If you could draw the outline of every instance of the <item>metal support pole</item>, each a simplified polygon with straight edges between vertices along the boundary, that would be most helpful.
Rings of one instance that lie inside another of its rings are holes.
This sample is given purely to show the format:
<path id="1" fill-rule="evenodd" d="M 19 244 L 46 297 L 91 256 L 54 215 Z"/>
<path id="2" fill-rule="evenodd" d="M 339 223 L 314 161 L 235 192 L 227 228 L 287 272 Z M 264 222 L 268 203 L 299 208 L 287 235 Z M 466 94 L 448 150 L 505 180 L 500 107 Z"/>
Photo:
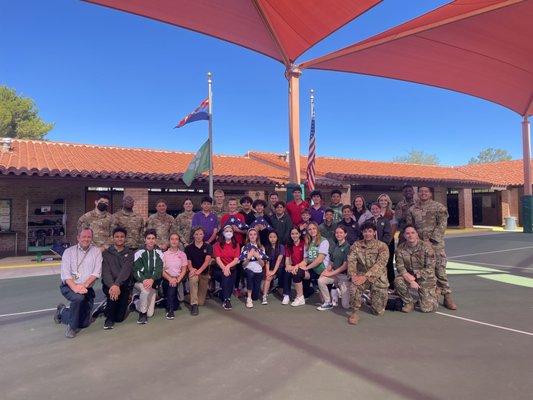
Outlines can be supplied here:
<path id="1" fill-rule="evenodd" d="M 286 72 L 285 74 L 289 84 L 289 183 L 292 184 L 300 185 L 301 180 L 300 171 L 300 142 L 299 97 L 299 78 L 301 74 L 300 69 L 292 65 Z"/>
<path id="2" fill-rule="evenodd" d="M 524 188 L 522 200 L 522 224 L 524 233 L 533 233 L 533 203 L 532 184 L 531 159 L 530 124 L 526 115 L 523 117 L 522 127 L 523 149 L 523 160 L 524 182 Z"/>
<path id="3" fill-rule="evenodd" d="M 210 162 L 209 167 L 209 197 L 213 198 L 213 157 L 213 148 L 212 125 L 212 118 L 213 120 L 212 113 L 212 75 L 209 71 L 207 75 L 208 77 L 208 99 L 209 103 L 208 107 L 209 119 L 209 126 L 208 130 L 209 134 L 209 158 Z"/>

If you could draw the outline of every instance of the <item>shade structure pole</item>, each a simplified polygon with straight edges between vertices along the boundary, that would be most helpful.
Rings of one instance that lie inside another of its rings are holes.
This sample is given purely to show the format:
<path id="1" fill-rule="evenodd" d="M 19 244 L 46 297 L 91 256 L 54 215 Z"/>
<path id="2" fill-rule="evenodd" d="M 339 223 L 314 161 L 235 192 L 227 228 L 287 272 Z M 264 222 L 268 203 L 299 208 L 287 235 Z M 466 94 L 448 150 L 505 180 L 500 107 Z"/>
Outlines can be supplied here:
<path id="1" fill-rule="evenodd" d="M 533 233 L 533 202 L 532 185 L 531 162 L 531 151 L 530 124 L 526 114 L 523 119 L 522 126 L 523 150 L 523 161 L 524 183 L 524 194 L 522 198 L 522 224 L 524 233 Z"/>
<path id="2" fill-rule="evenodd" d="M 299 106 L 299 79 L 301 75 L 301 70 L 293 65 L 286 70 L 286 77 L 288 81 L 289 97 L 289 181 L 290 184 L 300 185 L 301 180 L 300 171 L 300 129 Z"/>
<path id="3" fill-rule="evenodd" d="M 212 199 L 214 194 L 213 191 L 213 147 L 212 126 L 213 120 L 212 111 L 212 75 L 209 71 L 207 75 L 208 77 L 208 99 L 209 105 L 208 103 L 209 123 L 208 131 L 209 139 L 209 195 Z"/>
<path id="4" fill-rule="evenodd" d="M 530 129 L 530 124 L 526 115 L 524 117 L 522 124 L 523 151 L 523 158 L 524 180 L 524 195 L 528 196 L 532 196 L 532 187 L 531 164 L 531 152 Z"/>

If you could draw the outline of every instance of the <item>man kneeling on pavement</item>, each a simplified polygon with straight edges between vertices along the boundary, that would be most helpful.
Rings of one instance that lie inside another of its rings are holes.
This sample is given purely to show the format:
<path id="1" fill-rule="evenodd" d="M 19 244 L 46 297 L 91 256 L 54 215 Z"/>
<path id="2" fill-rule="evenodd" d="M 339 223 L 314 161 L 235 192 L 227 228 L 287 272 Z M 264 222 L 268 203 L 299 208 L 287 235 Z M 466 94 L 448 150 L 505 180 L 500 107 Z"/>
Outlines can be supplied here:
<path id="1" fill-rule="evenodd" d="M 70 301 L 70 306 L 68 307 L 61 303 L 57 307 L 54 319 L 56 323 L 63 323 L 67 325 L 65 335 L 68 338 L 74 338 L 80 330 L 90 325 L 91 310 L 94 303 L 95 293 L 92 287 L 97 279 L 101 277 L 102 261 L 102 254 L 100 248 L 92 244 L 93 236 L 93 232 L 91 228 L 82 228 L 79 232 L 77 238 L 78 244 L 70 247 L 63 253 L 61 265 L 61 284 L 60 289 L 63 296 Z"/>

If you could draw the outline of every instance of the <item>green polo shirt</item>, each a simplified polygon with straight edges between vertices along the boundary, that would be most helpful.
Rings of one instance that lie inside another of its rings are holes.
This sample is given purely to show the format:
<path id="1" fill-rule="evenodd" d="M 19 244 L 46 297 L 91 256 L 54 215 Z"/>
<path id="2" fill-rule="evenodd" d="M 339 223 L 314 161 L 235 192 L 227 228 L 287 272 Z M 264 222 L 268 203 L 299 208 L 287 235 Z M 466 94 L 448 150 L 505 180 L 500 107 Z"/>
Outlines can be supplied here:
<path id="1" fill-rule="evenodd" d="M 349 243 L 346 240 L 342 245 L 334 244 L 330 249 L 330 264 L 333 270 L 337 269 L 342 266 L 342 265 L 347 259 L 350 247 Z"/>

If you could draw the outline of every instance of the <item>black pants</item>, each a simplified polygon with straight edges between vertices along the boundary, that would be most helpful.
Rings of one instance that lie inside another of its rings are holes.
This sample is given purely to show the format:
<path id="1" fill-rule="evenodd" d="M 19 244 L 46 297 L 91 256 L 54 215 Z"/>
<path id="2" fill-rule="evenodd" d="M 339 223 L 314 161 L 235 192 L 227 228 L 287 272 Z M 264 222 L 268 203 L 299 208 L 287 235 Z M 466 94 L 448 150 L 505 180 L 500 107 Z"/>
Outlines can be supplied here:
<path id="1" fill-rule="evenodd" d="M 117 300 L 111 300 L 109 294 L 109 287 L 102 283 L 102 289 L 107 299 L 106 303 L 105 314 L 106 319 L 109 319 L 115 322 L 122 322 L 126 317 L 128 306 L 129 299 L 131 292 L 131 286 L 128 284 L 124 284 L 120 286 L 120 292 L 119 296 Z"/>
<path id="2" fill-rule="evenodd" d="M 388 246 L 389 250 L 389 257 L 387 265 L 387 276 L 389 283 L 389 288 L 394 289 L 394 284 L 395 276 L 394 267 L 393 260 L 394 262 L 395 245 L 394 238 Z"/>
<path id="3" fill-rule="evenodd" d="M 305 270 L 299 268 L 295 275 L 290 274 L 294 283 L 303 283 L 303 289 L 304 297 L 307 298 L 311 296 L 315 291 L 311 287 L 312 282 L 317 282 L 318 275 L 315 271 L 311 269 L 307 270 L 310 276 L 309 279 L 305 279 Z M 317 285 L 316 283 L 313 285 Z"/>
<path id="4" fill-rule="evenodd" d="M 263 273 L 255 273 L 249 269 L 245 269 L 246 278 L 247 286 L 247 291 L 251 291 L 252 295 L 252 300 L 256 300 L 259 299 L 262 277 L 263 277 Z"/>
<path id="5" fill-rule="evenodd" d="M 230 275 L 226 277 L 223 273 L 221 269 L 217 267 L 214 270 L 214 278 L 220 285 L 222 290 L 220 292 L 220 298 L 222 301 L 230 299 L 235 285 L 236 272 L 235 268 L 232 269 Z"/>
<path id="6" fill-rule="evenodd" d="M 234 285 L 235 289 L 238 289 L 240 284 L 244 277 L 244 272 L 243 267 L 241 263 L 238 263 L 235 268 L 236 274 L 235 283 Z"/>
<path id="7" fill-rule="evenodd" d="M 292 274 L 291 274 L 285 270 L 285 267 L 280 267 L 277 272 L 278 285 L 282 287 L 283 289 L 283 295 L 285 295 L 290 296 L 291 292 L 291 290 Z"/>
<path id="8" fill-rule="evenodd" d="M 60 287 L 61 294 L 70 302 L 70 306 L 68 308 L 64 308 L 60 316 L 61 322 L 68 325 L 75 330 L 88 327 L 90 324 L 91 311 L 94 304 L 95 293 L 92 288 L 88 288 L 87 294 L 80 294 L 73 292 L 67 284 L 62 284 Z"/>
<path id="9" fill-rule="evenodd" d="M 167 311 L 173 310 L 171 311 L 173 311 L 177 310 L 179 303 L 179 301 L 177 297 L 177 292 L 178 286 L 173 287 L 169 285 L 169 282 L 165 279 L 163 279 L 162 282 L 163 293 L 164 293 L 166 303 L 166 307 Z"/>

